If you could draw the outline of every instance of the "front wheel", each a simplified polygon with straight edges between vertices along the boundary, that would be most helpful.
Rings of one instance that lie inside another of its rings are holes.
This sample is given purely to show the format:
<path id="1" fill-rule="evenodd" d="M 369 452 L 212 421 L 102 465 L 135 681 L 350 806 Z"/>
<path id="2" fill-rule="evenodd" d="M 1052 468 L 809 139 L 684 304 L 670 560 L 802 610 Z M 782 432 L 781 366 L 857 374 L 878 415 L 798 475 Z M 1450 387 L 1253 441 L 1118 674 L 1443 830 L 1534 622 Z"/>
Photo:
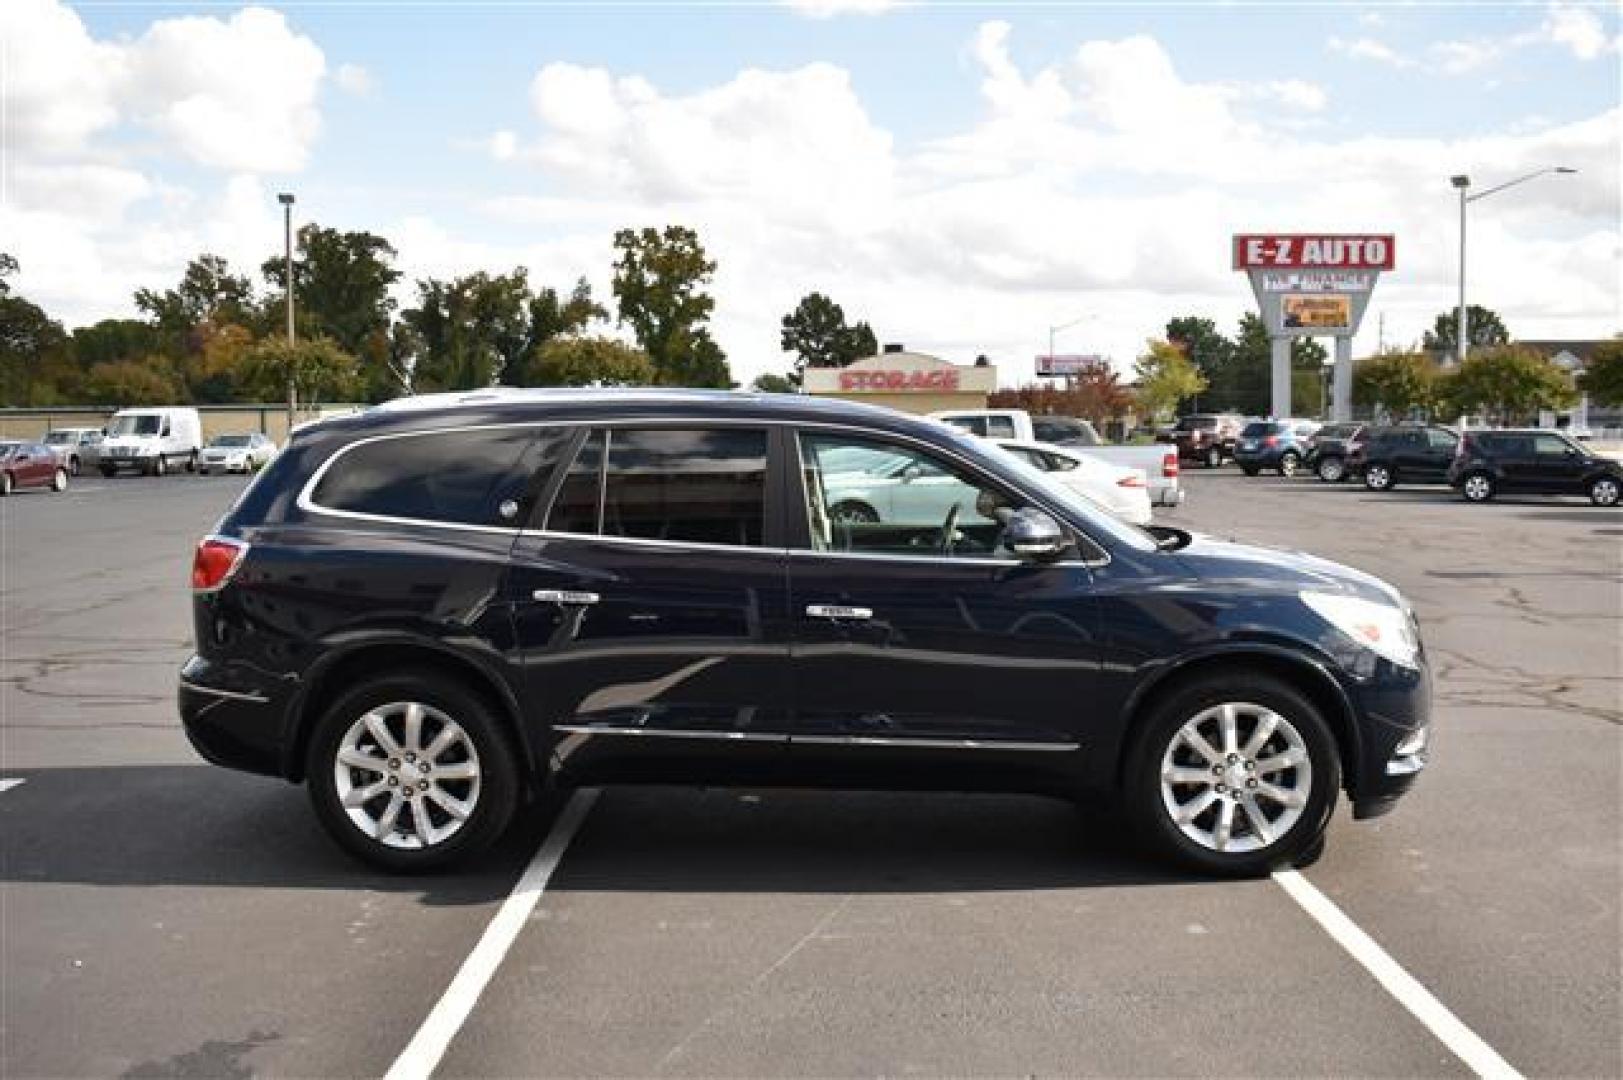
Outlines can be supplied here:
<path id="1" fill-rule="evenodd" d="M 1200 678 L 1165 698 L 1145 720 L 1129 765 L 1126 796 L 1139 828 L 1160 852 L 1200 871 L 1225 876 L 1252 876 L 1295 863 L 1319 844 L 1340 788 L 1340 763 L 1332 733 L 1313 705 L 1291 686 L 1265 676 L 1240 674 Z"/>
<path id="2" fill-rule="evenodd" d="M 1468 475 L 1464 480 L 1461 486 L 1462 494 L 1467 501 L 1478 503 L 1484 503 L 1490 501 L 1496 493 L 1495 485 L 1491 475 L 1479 472 Z"/>
<path id="3" fill-rule="evenodd" d="M 1364 483 L 1367 488 L 1374 491 L 1388 491 L 1395 485 L 1395 478 L 1389 467 L 1382 465 L 1368 465 L 1364 474 Z"/>
<path id="4" fill-rule="evenodd" d="M 64 468 L 58 467 L 55 471 L 53 475 L 51 486 L 52 491 L 58 493 L 65 492 L 69 484 L 69 478 L 68 471 Z"/>
<path id="5" fill-rule="evenodd" d="M 199 465 L 199 457 L 197 452 L 193 451 L 189 456 L 186 467 L 187 472 L 197 472 Z"/>
<path id="6" fill-rule="evenodd" d="M 516 808 L 519 789 L 518 760 L 489 705 L 462 684 L 443 677 L 401 674 L 364 682 L 340 697 L 324 714 L 311 744 L 307 766 L 312 803 L 324 827 L 341 846 L 361 860 L 392 872 L 422 872 L 444 868 L 487 847 L 506 830 Z"/>
<path id="7" fill-rule="evenodd" d="M 0 497 L 10 496 L 14 488 L 14 480 L 12 474 L 7 473 L 0 473 Z"/>
<path id="8" fill-rule="evenodd" d="M 1220 447 L 1214 446 L 1206 450 L 1204 461 L 1205 467 L 1210 468 L 1219 468 L 1223 463 L 1223 455 Z"/>
<path id="9" fill-rule="evenodd" d="M 1300 467 L 1300 456 L 1293 451 L 1287 451 L 1281 457 L 1277 469 L 1280 476 L 1289 478 L 1294 476 Z"/>
<path id="10" fill-rule="evenodd" d="M 167 458 L 160 453 L 156 458 L 152 467 L 152 475 L 161 477 L 167 474 Z"/>
<path id="11" fill-rule="evenodd" d="M 1261 467 L 1256 466 L 1242 465 L 1241 467 L 1244 474 L 1248 477 L 1254 477 L 1258 475 Z"/>
<path id="12" fill-rule="evenodd" d="M 1345 463 L 1341 457 L 1331 456 L 1320 458 L 1316 467 L 1316 473 L 1320 480 L 1327 483 L 1339 483 L 1346 477 Z"/>
<path id="13" fill-rule="evenodd" d="M 871 507 L 864 503 L 853 501 L 837 503 L 830 511 L 830 518 L 834 523 L 850 525 L 859 524 L 877 524 L 880 520 L 879 514 Z"/>
<path id="14" fill-rule="evenodd" d="M 69 461 L 69 469 L 71 476 L 76 478 L 81 475 L 82 468 L 80 459 L 76 456 L 72 456 Z"/>
<path id="15" fill-rule="evenodd" d="M 102 476 L 109 479 L 115 476 L 117 469 L 111 466 L 99 466 L 99 470 Z"/>
<path id="16" fill-rule="evenodd" d="M 1608 476 L 1597 478 L 1590 483 L 1588 493 L 1590 499 L 1593 504 L 1600 507 L 1613 507 L 1618 505 L 1623 493 L 1623 483 L 1616 478 Z"/>

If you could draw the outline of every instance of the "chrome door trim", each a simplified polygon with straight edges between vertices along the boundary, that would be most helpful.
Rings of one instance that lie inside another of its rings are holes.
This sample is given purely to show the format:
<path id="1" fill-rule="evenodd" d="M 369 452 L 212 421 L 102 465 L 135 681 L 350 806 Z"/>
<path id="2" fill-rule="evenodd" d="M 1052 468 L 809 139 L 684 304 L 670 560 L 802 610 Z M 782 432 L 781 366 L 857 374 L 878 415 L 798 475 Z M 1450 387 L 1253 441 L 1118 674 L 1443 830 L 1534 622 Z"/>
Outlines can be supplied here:
<path id="1" fill-rule="evenodd" d="M 811 604 L 806 606 L 805 613 L 808 617 L 836 620 L 866 620 L 874 617 L 872 608 L 829 604 Z"/>
<path id="2" fill-rule="evenodd" d="M 664 729 L 591 724 L 553 724 L 553 731 L 571 734 L 714 740 L 719 741 L 771 743 L 783 744 L 788 743 L 790 737 L 786 734 L 739 731 L 714 731 L 675 729 Z"/>
<path id="3" fill-rule="evenodd" d="M 1012 740 L 990 740 L 857 736 L 814 736 L 796 735 L 791 737 L 791 742 L 815 745 L 866 746 L 944 750 L 1009 750 L 1027 752 L 1066 752 L 1080 749 L 1080 744 L 1073 742 L 1047 742 Z"/>

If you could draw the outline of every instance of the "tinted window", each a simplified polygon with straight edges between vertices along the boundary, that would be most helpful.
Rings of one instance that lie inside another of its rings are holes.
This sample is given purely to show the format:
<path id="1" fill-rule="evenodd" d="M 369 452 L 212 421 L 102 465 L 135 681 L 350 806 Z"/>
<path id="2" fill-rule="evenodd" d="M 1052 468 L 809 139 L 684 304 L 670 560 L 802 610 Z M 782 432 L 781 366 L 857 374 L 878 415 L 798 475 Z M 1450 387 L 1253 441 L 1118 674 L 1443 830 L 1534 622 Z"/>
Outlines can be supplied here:
<path id="1" fill-rule="evenodd" d="M 550 531 L 590 534 L 598 533 L 601 508 L 602 459 L 603 431 L 594 432 L 580 450 L 560 486 L 544 527 Z"/>
<path id="2" fill-rule="evenodd" d="M 678 542 L 759 546 L 764 538 L 767 436 L 763 430 L 730 430 L 618 429 L 608 432 L 601 531 L 603 535 Z"/>
<path id="3" fill-rule="evenodd" d="M 1182 431 L 1205 430 L 1215 429 L 1220 421 L 1214 416 L 1188 416 L 1179 420 L 1174 430 Z"/>
<path id="4" fill-rule="evenodd" d="M 358 444 L 337 458 L 318 483 L 311 498 L 321 508 L 390 517 L 463 524 L 515 526 L 523 520 L 522 509 L 532 502 L 571 436 L 569 429 L 516 427 L 472 430 L 392 437 Z M 522 512 L 509 516 L 500 515 L 497 507 L 506 500 L 518 502 Z"/>
<path id="5" fill-rule="evenodd" d="M 1533 436 L 1534 453 L 1542 457 L 1549 457 L 1564 456 L 1570 452 L 1576 452 L 1576 448 L 1562 437 L 1551 434 L 1541 434 Z"/>
<path id="6" fill-rule="evenodd" d="M 1047 442 L 1061 442 L 1069 440 L 1086 440 L 1090 433 L 1085 425 L 1074 419 L 1058 417 L 1035 417 L 1032 421 L 1035 435 L 1039 440 Z"/>
<path id="7" fill-rule="evenodd" d="M 1458 441 L 1458 436 L 1444 429 L 1433 428 L 1427 430 L 1427 436 L 1431 447 L 1436 450 L 1452 450 L 1456 448 Z"/>
<path id="8" fill-rule="evenodd" d="M 1241 434 L 1246 437 L 1256 437 L 1279 433 L 1283 429 L 1283 425 L 1269 422 L 1253 422 L 1246 425 Z"/>
<path id="9" fill-rule="evenodd" d="M 1013 438 L 1016 434 L 1012 418 L 1005 416 L 991 416 L 986 419 L 986 434 L 995 438 Z"/>

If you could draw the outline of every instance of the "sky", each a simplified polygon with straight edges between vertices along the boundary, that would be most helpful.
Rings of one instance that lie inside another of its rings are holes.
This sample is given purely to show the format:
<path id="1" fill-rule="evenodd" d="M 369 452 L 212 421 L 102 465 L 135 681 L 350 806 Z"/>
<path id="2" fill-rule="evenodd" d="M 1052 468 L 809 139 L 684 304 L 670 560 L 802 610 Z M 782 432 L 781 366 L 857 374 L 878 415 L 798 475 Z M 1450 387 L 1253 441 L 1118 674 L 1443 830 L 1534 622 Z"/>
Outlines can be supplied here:
<path id="1" fill-rule="evenodd" d="M 246 272 L 281 249 L 280 190 L 296 193 L 295 221 L 380 233 L 397 248 L 402 306 L 420 278 L 527 267 L 532 284 L 566 287 L 582 275 L 607 300 L 616 228 L 689 224 L 716 261 L 714 331 L 739 381 L 786 368 L 778 322 L 807 291 L 825 292 L 885 340 L 961 362 L 990 355 L 1007 384 L 1027 379 L 1054 326 L 1057 351 L 1108 355 L 1123 372 L 1173 315 L 1206 315 L 1227 332 L 1253 303 L 1244 277 L 1230 269 L 1230 235 L 1274 230 L 1395 233 L 1398 265 L 1379 283 L 1354 349 L 1410 345 L 1458 296 L 1458 201 L 1449 176 L 1465 172 L 1479 190 L 1549 166 L 1569 166 L 1470 205 L 1468 299 L 1498 310 L 1516 337 L 1586 339 L 1623 331 L 1620 231 L 1620 17 L 1617 3 L 894 3 L 878 0 L 675 3 L 83 3 L 0 1 L 0 246 L 22 265 L 13 287 L 71 326 L 134 314 L 134 289 L 173 286 L 190 257 L 212 251 Z"/>

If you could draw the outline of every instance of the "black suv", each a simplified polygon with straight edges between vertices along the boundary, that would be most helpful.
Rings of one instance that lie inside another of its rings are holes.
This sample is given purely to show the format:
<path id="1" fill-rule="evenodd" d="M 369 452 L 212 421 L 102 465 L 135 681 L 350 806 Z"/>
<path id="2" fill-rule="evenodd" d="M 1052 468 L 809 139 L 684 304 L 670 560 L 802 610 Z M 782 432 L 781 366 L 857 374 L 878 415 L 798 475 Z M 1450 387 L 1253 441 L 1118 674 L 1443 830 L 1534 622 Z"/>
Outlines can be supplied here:
<path id="1" fill-rule="evenodd" d="M 1459 443 L 1459 434 L 1448 428 L 1436 425 L 1404 424 L 1391 426 L 1370 426 L 1354 436 L 1348 447 L 1346 470 L 1349 475 L 1362 476 L 1365 487 L 1375 491 L 1389 490 L 1400 483 L 1419 484 L 1442 484 L 1447 482 L 1447 475 Z"/>
<path id="2" fill-rule="evenodd" d="M 1320 428 L 1306 440 L 1307 454 L 1304 463 L 1322 482 L 1337 483 L 1346 478 L 1346 460 L 1351 443 L 1366 426 L 1360 422 L 1343 422 L 1328 424 Z"/>
<path id="3" fill-rule="evenodd" d="M 180 671 L 179 708 L 192 743 L 213 763 L 307 782 L 319 819 L 350 852 L 391 869 L 425 870 L 470 854 L 500 835 L 522 801 L 549 783 L 675 782 L 1006 790 L 1119 797 L 1155 846 L 1209 873 L 1250 874 L 1312 855 L 1342 787 L 1360 818 L 1384 812 L 1426 763 L 1430 678 L 1411 611 L 1394 589 L 1367 575 L 1304 555 L 1127 526 L 990 444 L 926 419 L 833 400 L 717 392 L 497 391 L 407 400 L 303 428 L 197 549 L 192 575 L 197 653 Z M 861 491 L 873 520 L 835 516 L 829 509 Z M 878 458 L 917 466 L 874 471 Z"/>
<path id="4" fill-rule="evenodd" d="M 1623 492 L 1623 465 L 1614 459 L 1597 455 L 1554 431 L 1536 430 L 1477 430 L 1467 432 L 1447 472 L 1447 483 L 1459 490 L 1469 502 L 1486 502 L 1500 492 L 1511 493 L 1586 495 L 1597 506 L 1616 507 Z"/>

